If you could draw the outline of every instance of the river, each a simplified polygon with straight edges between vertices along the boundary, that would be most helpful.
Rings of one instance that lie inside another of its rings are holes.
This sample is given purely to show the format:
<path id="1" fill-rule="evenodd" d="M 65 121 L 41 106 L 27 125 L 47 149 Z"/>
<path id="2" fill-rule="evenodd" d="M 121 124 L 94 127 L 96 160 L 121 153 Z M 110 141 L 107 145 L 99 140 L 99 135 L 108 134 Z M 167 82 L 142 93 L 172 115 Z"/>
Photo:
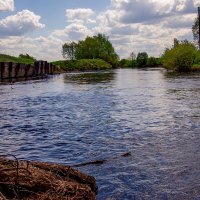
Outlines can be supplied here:
<path id="1" fill-rule="evenodd" d="M 44 161 L 61 163 L 72 165 L 98 160 L 106 160 L 107 162 L 97 165 L 88 165 L 77 168 L 95 177 L 99 188 L 98 200 L 120 200 L 161 199 L 165 200 L 172 199 L 200 199 L 200 74 L 192 75 L 168 76 L 164 69 L 118 69 L 113 71 L 90 73 L 74 73 L 58 75 L 47 79 L 17 83 L 13 85 L 0 85 L 0 154 L 12 154 L 21 159 Z M 127 152 L 129 156 L 121 156 Z"/>

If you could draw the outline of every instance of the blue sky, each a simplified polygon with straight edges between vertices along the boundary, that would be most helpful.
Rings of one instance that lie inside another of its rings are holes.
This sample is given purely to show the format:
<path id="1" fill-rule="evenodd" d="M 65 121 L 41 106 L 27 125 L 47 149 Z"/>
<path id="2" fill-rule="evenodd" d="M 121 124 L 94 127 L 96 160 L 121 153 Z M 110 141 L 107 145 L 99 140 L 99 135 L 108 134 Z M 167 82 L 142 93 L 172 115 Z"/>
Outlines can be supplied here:
<path id="1" fill-rule="evenodd" d="M 61 47 L 65 42 L 83 40 L 87 35 L 91 36 L 99 33 L 103 33 L 107 35 L 121 58 L 128 58 L 131 52 L 137 53 L 145 51 L 151 56 L 159 56 L 166 47 L 171 47 L 174 38 L 192 40 L 192 36 L 191 27 L 196 16 L 196 12 L 197 0 L 100 0 L 36 0 L 0 0 L 0 53 L 4 53 L 12 55 L 18 55 L 21 53 L 27 53 L 37 58 L 50 61 L 55 60 L 62 59 L 61 52 Z"/>
<path id="2" fill-rule="evenodd" d="M 66 9 L 85 8 L 89 8 L 93 10 L 95 10 L 95 12 L 100 12 L 104 10 L 109 4 L 109 0 L 100 0 L 102 1 L 94 0 L 44 0 L 40 1 L 36 0 L 37 1 L 31 0 L 15 0 L 15 13 L 16 13 L 22 10 L 28 9 L 41 16 L 42 19 L 41 22 L 46 24 L 47 28 L 52 30 L 57 28 L 61 28 L 65 26 L 67 24 L 66 13 Z"/>

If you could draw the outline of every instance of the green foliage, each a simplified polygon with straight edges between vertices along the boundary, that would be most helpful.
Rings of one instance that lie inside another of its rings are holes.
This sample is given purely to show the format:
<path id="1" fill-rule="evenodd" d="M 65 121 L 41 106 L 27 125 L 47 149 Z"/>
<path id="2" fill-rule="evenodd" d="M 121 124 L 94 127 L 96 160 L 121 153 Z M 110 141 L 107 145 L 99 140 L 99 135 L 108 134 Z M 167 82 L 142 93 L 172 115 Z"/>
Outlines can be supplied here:
<path id="1" fill-rule="evenodd" d="M 137 65 L 136 60 L 123 59 L 119 61 L 119 67 L 122 68 L 135 68 Z"/>
<path id="2" fill-rule="evenodd" d="M 195 63 L 192 67 L 192 70 L 190 71 L 195 72 L 200 72 L 200 65 L 196 64 Z"/>
<path id="3" fill-rule="evenodd" d="M 194 62 L 194 64 L 200 65 L 200 51 L 197 51 L 196 56 Z"/>
<path id="4" fill-rule="evenodd" d="M 180 42 L 178 45 L 174 46 L 170 49 L 167 49 L 164 54 L 162 60 L 163 60 L 163 64 L 166 68 L 171 69 L 174 71 L 180 72 L 184 72 L 191 71 L 193 65 L 197 54 L 197 50 L 194 45 L 188 42 Z"/>
<path id="5" fill-rule="evenodd" d="M 148 59 L 148 54 L 145 52 L 142 52 L 138 53 L 138 54 L 136 59 L 138 67 L 146 67 Z"/>
<path id="6" fill-rule="evenodd" d="M 65 43 L 62 47 L 62 53 L 63 57 L 70 60 L 74 60 L 75 58 L 76 46 L 78 45 L 74 42 L 68 42 L 70 43 Z"/>
<path id="7" fill-rule="evenodd" d="M 11 62 L 16 63 L 29 64 L 33 64 L 35 60 L 34 58 L 30 56 L 31 57 L 26 57 L 26 55 L 23 57 L 22 55 L 24 54 L 20 54 L 19 57 L 11 56 L 3 54 L 0 54 L 0 62 Z"/>
<path id="8" fill-rule="evenodd" d="M 60 61 L 56 61 L 52 63 L 57 66 L 58 66 L 64 71 L 85 71 L 98 70 L 102 70 L 111 69 L 112 67 L 110 64 L 101 59 L 79 59 L 81 60 L 76 60 L 72 61 L 70 60 Z"/>
<path id="9" fill-rule="evenodd" d="M 115 51 L 111 43 L 106 36 L 102 34 L 98 34 L 97 36 L 90 37 L 88 36 L 85 40 L 81 41 L 80 40 L 77 44 L 75 43 L 68 43 L 63 45 L 63 56 L 69 57 L 72 61 L 74 58 L 78 60 L 81 59 L 102 59 L 114 66 L 118 63 L 118 56 Z"/>
<path id="10" fill-rule="evenodd" d="M 19 57 L 21 59 L 25 59 L 35 61 L 37 60 L 32 56 L 31 56 L 28 54 L 20 54 Z"/>
<path id="11" fill-rule="evenodd" d="M 147 66 L 150 67 L 156 67 L 158 65 L 157 60 L 155 57 L 149 57 L 147 61 Z"/>

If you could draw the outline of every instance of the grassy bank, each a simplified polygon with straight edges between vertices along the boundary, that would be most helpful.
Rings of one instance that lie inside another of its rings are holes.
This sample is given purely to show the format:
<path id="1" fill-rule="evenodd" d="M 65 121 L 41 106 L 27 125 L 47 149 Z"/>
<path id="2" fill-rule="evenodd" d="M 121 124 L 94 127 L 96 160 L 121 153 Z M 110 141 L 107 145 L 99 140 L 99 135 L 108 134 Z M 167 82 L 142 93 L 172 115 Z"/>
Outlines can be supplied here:
<path id="1" fill-rule="evenodd" d="M 95 177 L 90 176 L 79 171 L 69 166 L 58 164 L 53 164 L 43 162 L 25 161 L 21 161 L 14 157 L 14 160 L 6 158 L 7 157 L 0 156 L 0 200 L 12 199 L 35 200 L 35 199 L 42 200 L 52 199 L 57 200 L 75 199 L 96 200 L 97 189 Z"/>
<path id="2" fill-rule="evenodd" d="M 192 67 L 191 71 L 194 72 L 200 72 L 200 64 L 194 64 Z"/>
<path id="3" fill-rule="evenodd" d="M 72 61 L 68 60 L 62 61 L 58 61 L 52 62 L 53 64 L 57 66 L 63 71 L 86 71 L 97 70 L 101 70 L 112 69 L 112 66 L 110 64 L 103 60 L 99 59 L 83 59 L 79 60 L 76 60 Z"/>
<path id="4" fill-rule="evenodd" d="M 0 54 L 0 62 L 11 62 L 16 63 L 29 64 L 33 64 L 34 62 L 34 60 L 33 59 L 18 57 L 8 55 L 2 54 Z"/>

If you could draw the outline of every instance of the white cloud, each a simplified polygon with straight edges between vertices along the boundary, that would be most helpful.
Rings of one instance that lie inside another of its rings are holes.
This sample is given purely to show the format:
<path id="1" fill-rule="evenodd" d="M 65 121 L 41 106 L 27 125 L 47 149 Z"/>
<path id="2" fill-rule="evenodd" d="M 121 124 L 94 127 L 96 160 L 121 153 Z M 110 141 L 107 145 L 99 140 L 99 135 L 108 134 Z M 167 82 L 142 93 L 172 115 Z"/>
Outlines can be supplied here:
<path id="1" fill-rule="evenodd" d="M 59 40 L 59 39 L 52 36 L 44 37 L 40 36 L 40 37 L 33 38 L 22 36 L 11 36 L 6 38 L 0 39 L 0 52 L 6 54 L 18 56 L 21 53 L 28 54 L 33 56 L 39 60 L 44 60 L 51 61 L 59 59 L 61 59 L 61 49 L 63 42 L 64 41 Z"/>
<path id="2" fill-rule="evenodd" d="M 39 28 L 43 28 L 45 26 L 40 23 L 40 17 L 29 11 L 23 13 L 23 11 L 14 16 L 8 17 L 0 21 L 0 35 L 9 36 L 15 35 L 21 37 L 5 37 L 1 39 L 0 46 L 1 51 L 6 51 L 6 49 L 14 54 L 21 53 L 28 53 L 39 59 L 56 60 L 62 58 L 61 53 L 61 47 L 65 42 L 83 40 L 87 35 L 91 36 L 99 33 L 103 33 L 107 35 L 115 48 L 122 58 L 129 56 L 130 52 L 139 53 L 137 52 L 145 51 L 152 56 L 159 56 L 166 47 L 170 47 L 173 41 L 173 38 L 192 40 L 192 34 L 191 27 L 196 16 L 196 7 L 195 9 L 196 2 L 200 0 L 111 0 L 110 6 L 109 6 L 101 13 L 96 13 L 92 10 L 88 8 L 68 9 L 66 10 L 67 24 L 63 29 L 53 31 L 49 36 L 33 38 L 21 36 L 23 34 Z"/>
<path id="3" fill-rule="evenodd" d="M 111 0 L 111 4 L 109 8 L 98 16 L 99 26 L 94 29 L 97 30 L 103 30 L 105 34 L 109 35 L 116 49 L 121 56 L 122 57 L 127 57 L 131 51 L 139 52 L 145 50 L 152 55 L 157 56 L 167 47 L 171 45 L 175 37 L 179 39 L 192 39 L 192 35 L 191 28 L 193 23 L 196 16 L 195 12 L 196 12 L 195 4 L 195 0 Z M 124 44 L 121 42 L 125 40 Z M 125 47 L 124 49 L 123 44 Z"/>
<path id="4" fill-rule="evenodd" d="M 127 24 L 138 23 L 155 23 L 155 21 L 159 22 L 161 19 L 166 17 L 180 15 L 195 12 L 195 4 L 194 0 L 139 0 L 141 1 L 135 0 L 112 0 L 111 6 L 109 11 L 111 19 L 121 21 L 119 22 Z"/>
<path id="5" fill-rule="evenodd" d="M 66 11 L 66 15 L 68 19 L 68 22 L 72 23 L 75 22 L 80 21 L 78 22 L 87 23 L 92 23 L 90 22 L 94 23 L 95 21 L 96 20 L 90 18 L 94 15 L 94 11 L 88 8 L 79 8 L 77 9 L 67 9 Z"/>
<path id="6" fill-rule="evenodd" d="M 39 22 L 41 17 L 28 10 L 24 10 L 20 12 L 19 12 L 15 15 L 9 16 L 4 19 L 0 20 L 0 36 L 17 36 L 22 35 L 26 33 L 31 32 L 36 29 L 44 28 L 45 26 L 45 25 Z"/>
<path id="7" fill-rule="evenodd" d="M 0 11 L 13 11 L 14 9 L 14 1 L 12 0 L 0 0 Z"/>
<path id="8" fill-rule="evenodd" d="M 70 40 L 77 41 L 83 39 L 87 36 L 92 34 L 91 30 L 84 25 L 80 23 L 73 23 L 65 27 L 65 29 L 59 30 L 54 31 L 52 34 L 54 36 L 59 37 L 57 38 L 62 38 L 64 40 Z"/>

